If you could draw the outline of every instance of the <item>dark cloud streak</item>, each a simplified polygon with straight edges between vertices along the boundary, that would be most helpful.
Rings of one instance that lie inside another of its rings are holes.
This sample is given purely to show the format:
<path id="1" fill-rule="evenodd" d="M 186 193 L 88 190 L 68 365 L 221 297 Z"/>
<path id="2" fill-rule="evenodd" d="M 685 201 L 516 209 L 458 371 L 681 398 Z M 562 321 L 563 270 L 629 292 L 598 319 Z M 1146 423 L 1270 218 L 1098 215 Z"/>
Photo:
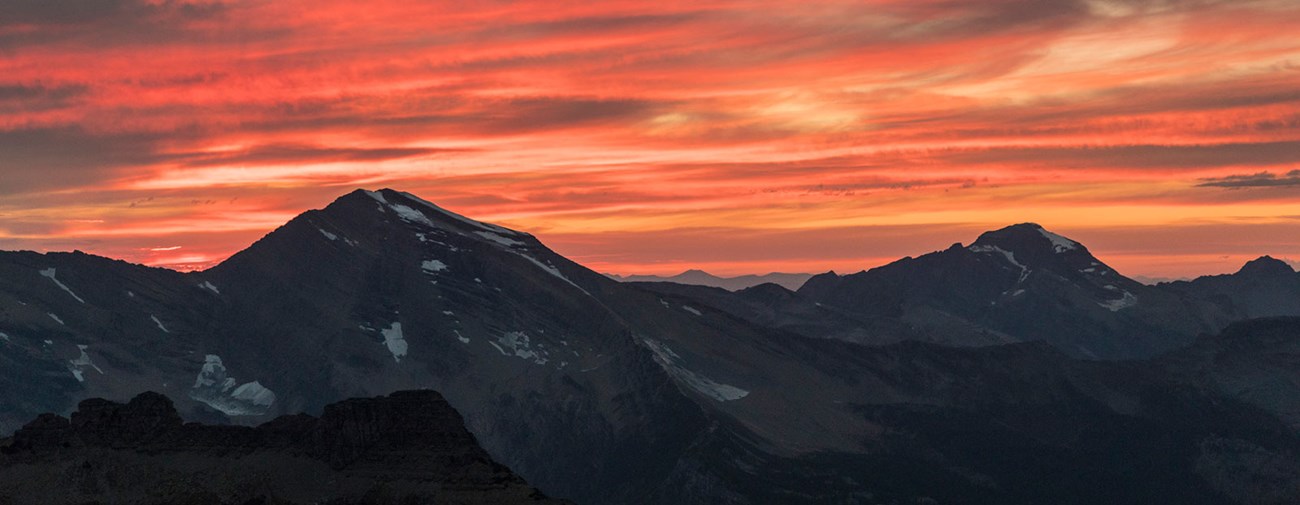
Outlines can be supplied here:
<path id="1" fill-rule="evenodd" d="M 933 157 L 960 164 L 975 164 L 1024 163 L 1039 167 L 1072 168 L 1188 169 L 1233 166 L 1267 166 L 1300 162 L 1300 141 L 1290 141 L 1196 145 L 1126 145 L 1035 147 L 996 147 L 987 149 L 944 152 L 935 152 Z"/>
<path id="2" fill-rule="evenodd" d="M 1216 187 L 1233 189 L 1254 188 L 1300 187 L 1300 169 L 1296 169 L 1279 176 L 1270 172 L 1262 172 L 1251 174 L 1232 175 L 1214 178 L 1204 178 L 1198 186 L 1205 187 Z"/>
<path id="3" fill-rule="evenodd" d="M 291 145 L 264 145 L 232 152 L 212 153 L 194 153 L 158 156 L 162 159 L 169 159 L 182 166 L 194 168 L 199 167 L 334 162 L 373 162 L 431 156 L 435 155 L 472 152 L 468 149 L 412 148 L 402 147 L 370 148 L 337 148 L 321 146 L 290 144 Z"/>

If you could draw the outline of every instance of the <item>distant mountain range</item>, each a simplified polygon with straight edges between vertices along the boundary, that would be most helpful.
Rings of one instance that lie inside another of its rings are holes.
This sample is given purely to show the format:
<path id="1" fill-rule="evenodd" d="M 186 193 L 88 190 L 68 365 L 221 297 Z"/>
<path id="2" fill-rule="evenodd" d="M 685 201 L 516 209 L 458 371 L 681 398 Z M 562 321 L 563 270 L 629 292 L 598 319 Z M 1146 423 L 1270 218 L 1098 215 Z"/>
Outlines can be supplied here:
<path id="1" fill-rule="evenodd" d="M 615 274 L 605 274 L 614 279 L 623 282 L 670 282 L 684 284 L 716 287 L 732 291 L 736 291 L 767 283 L 776 284 L 790 290 L 796 290 L 814 275 L 802 273 L 770 273 L 762 275 L 745 275 L 733 277 L 720 277 L 698 269 L 692 269 L 673 276 L 639 275 L 631 275 L 623 276 Z"/>
<path id="2" fill-rule="evenodd" d="M 420 388 L 438 390 L 486 452 L 547 495 L 590 504 L 657 503 L 1128 503 L 1251 504 L 1300 502 L 1300 275 L 1284 262 L 1263 256 L 1233 274 L 1148 286 L 1126 278 L 1090 254 L 1086 246 L 1028 223 L 987 232 L 973 242 L 850 275 L 818 274 L 795 290 L 768 283 L 737 290 L 664 282 L 620 283 L 557 255 L 528 234 L 458 216 L 407 193 L 386 190 L 350 192 L 322 210 L 307 211 L 209 271 L 181 273 L 76 253 L 0 252 L 0 433 L 12 432 L 45 411 L 66 416 L 85 398 L 128 399 L 150 389 L 171 397 L 180 416 L 195 421 L 256 425 L 290 413 L 320 415 L 332 402 Z"/>

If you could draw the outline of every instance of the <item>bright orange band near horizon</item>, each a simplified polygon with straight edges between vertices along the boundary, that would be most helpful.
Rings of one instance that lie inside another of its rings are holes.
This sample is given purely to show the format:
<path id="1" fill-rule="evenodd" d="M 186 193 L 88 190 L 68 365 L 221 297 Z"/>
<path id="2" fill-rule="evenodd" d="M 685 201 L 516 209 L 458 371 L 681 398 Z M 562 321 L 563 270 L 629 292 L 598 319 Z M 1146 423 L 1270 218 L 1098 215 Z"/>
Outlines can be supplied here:
<path id="1" fill-rule="evenodd" d="M 0 249 L 79 250 L 154 265 L 193 270 L 215 264 L 306 209 L 318 208 L 356 187 L 403 189 L 468 216 L 531 232 L 561 253 L 602 272 L 671 274 L 693 267 L 724 275 L 778 271 L 854 271 L 974 239 L 983 230 L 1031 220 L 1084 243 L 1100 258 L 1131 276 L 1178 277 L 1230 271 L 1259 254 L 1300 260 L 1300 37 L 1300 5 L 1293 1 L 1031 0 L 964 2 L 925 0 L 742 2 L 438 2 L 19 0 L 0 8 Z"/>

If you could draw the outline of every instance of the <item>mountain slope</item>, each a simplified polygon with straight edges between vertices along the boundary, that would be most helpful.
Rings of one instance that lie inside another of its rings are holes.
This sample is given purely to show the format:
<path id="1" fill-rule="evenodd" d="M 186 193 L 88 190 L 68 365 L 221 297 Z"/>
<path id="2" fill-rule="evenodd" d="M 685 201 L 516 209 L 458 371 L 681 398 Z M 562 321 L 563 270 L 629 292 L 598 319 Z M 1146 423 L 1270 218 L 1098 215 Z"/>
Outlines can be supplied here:
<path id="1" fill-rule="evenodd" d="M 529 235 L 467 220 L 407 194 L 387 191 L 350 193 L 322 211 L 307 212 L 207 273 L 232 303 L 217 319 L 217 332 L 240 335 L 239 341 L 225 341 L 220 351 L 266 374 L 266 384 L 290 400 L 282 408 L 311 410 L 339 396 L 380 394 L 390 389 L 421 386 L 437 388 L 461 411 L 486 448 L 540 487 L 560 496 L 620 502 L 648 494 L 706 422 L 698 407 L 679 394 L 647 350 L 637 345 L 628 327 L 593 294 L 616 283 L 552 253 Z"/>

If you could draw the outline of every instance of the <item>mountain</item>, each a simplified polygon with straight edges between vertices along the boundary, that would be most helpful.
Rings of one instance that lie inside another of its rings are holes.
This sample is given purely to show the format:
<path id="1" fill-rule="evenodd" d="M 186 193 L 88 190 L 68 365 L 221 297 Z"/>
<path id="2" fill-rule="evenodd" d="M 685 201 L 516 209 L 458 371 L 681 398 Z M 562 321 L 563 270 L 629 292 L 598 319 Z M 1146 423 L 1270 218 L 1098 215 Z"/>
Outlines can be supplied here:
<path id="1" fill-rule="evenodd" d="M 1109 359 L 1151 356 L 1190 344 L 1197 334 L 1217 331 L 1234 319 L 1219 306 L 1139 283 L 1122 275 L 1093 256 L 1084 245 L 1048 231 L 1036 224 L 1024 223 L 983 234 L 969 246 L 955 245 L 943 251 L 901 260 L 872 270 L 845 276 L 822 274 L 811 279 L 797 292 L 806 299 L 857 317 L 884 317 L 899 320 L 929 340 L 952 345 L 988 345 L 1011 342 L 1043 340 L 1069 354 L 1082 357 Z"/>
<path id="2" fill-rule="evenodd" d="M 1300 315 L 1300 276 L 1286 263 L 1267 256 L 1251 261 L 1237 273 L 1149 285 L 1127 278 L 1091 255 L 1085 246 L 1030 222 L 985 233 L 967 247 L 959 243 L 947 249 L 850 275 L 831 272 L 815 276 L 795 292 L 768 284 L 731 293 L 720 290 L 664 284 L 639 284 L 644 289 L 680 298 L 681 302 L 709 306 L 750 322 L 814 338 L 838 339 L 872 346 L 912 340 L 971 347 L 1042 340 L 1071 355 L 1095 359 L 1127 359 L 1153 356 L 1190 345 L 1199 334 L 1218 332 L 1231 322 L 1262 317 Z"/>
<path id="3" fill-rule="evenodd" d="M 768 436 L 791 450 L 847 444 L 864 423 L 845 407 L 835 407 L 812 420 L 793 410 L 772 412 L 767 401 L 795 405 L 817 401 L 799 392 L 800 384 L 826 384 L 825 389 L 847 397 L 852 388 L 839 377 L 784 357 L 783 343 L 767 329 L 716 317 L 686 305 L 670 306 L 654 295 L 614 281 L 556 255 L 531 236 L 455 215 L 405 193 L 354 191 L 321 210 L 306 212 L 211 270 L 185 274 L 137 266 L 82 254 L 0 254 L 3 367 L 5 432 L 41 412 L 67 413 L 82 398 L 124 399 L 148 389 L 173 397 L 185 418 L 255 424 L 283 414 L 318 412 L 329 402 L 416 388 L 436 388 L 465 418 L 467 426 L 488 452 L 549 494 L 589 503 L 632 503 L 659 497 L 666 502 L 710 502 L 736 492 L 719 475 L 731 461 L 702 462 L 701 446 L 744 452 Z M 773 382 L 778 373 L 800 377 L 798 384 Z M 737 402 L 760 391 L 764 402 Z"/>
<path id="4" fill-rule="evenodd" d="M 305 415 L 284 416 L 254 428 L 184 423 L 168 397 L 148 391 L 123 404 L 101 399 L 84 399 L 69 419 L 46 413 L 27 424 L 0 445 L 0 503 L 134 503 L 138 504 L 213 503 L 276 503 L 280 504 L 337 503 L 559 504 L 564 502 L 547 498 L 487 455 L 465 428 L 459 415 L 434 391 L 402 391 L 383 397 L 347 400 L 326 406 L 320 419 Z"/>
<path id="5" fill-rule="evenodd" d="M 256 426 L 286 414 L 317 414 L 341 399 L 420 389 L 439 390 L 486 452 L 547 495 L 588 503 L 1257 503 L 1294 498 L 1295 475 L 1282 462 L 1299 455 L 1286 384 L 1300 384 L 1300 369 L 1285 350 L 1300 338 L 1300 323 L 1284 320 L 1224 332 L 1259 351 L 1240 351 L 1211 336 L 1235 317 L 1225 305 L 1127 281 L 1092 257 L 1082 246 L 1027 224 L 987 234 L 974 243 L 857 274 L 817 276 L 796 292 L 769 283 L 738 291 L 668 283 L 620 283 L 556 255 L 531 235 L 468 219 L 406 193 L 385 190 L 350 192 L 323 209 L 306 212 L 209 271 L 180 274 L 81 254 L 0 253 L 0 430 L 11 432 L 42 412 L 68 413 L 87 397 L 123 400 L 152 389 L 169 396 L 183 419 Z M 1088 354 L 1140 357 L 1139 361 L 1095 361 Z"/>
<path id="6" fill-rule="evenodd" d="M 967 247 L 959 243 L 943 250 L 849 275 L 831 272 L 814 276 L 795 292 L 769 285 L 729 293 L 707 289 L 645 284 L 641 288 L 683 298 L 683 302 L 707 305 L 753 323 L 806 336 L 877 345 L 916 340 L 954 346 L 973 347 L 1043 340 L 1069 355 L 1095 359 L 1122 359 L 1153 356 L 1189 345 L 1198 334 L 1217 332 L 1230 322 L 1256 316 L 1207 295 L 1191 296 L 1165 285 L 1149 286 L 1127 278 L 1092 255 L 1084 245 L 1029 222 L 984 233 Z M 1258 315 L 1281 315 L 1287 312 L 1258 312 Z M 1288 299 L 1280 306 L 1300 306 Z"/>
<path id="7" fill-rule="evenodd" d="M 730 291 L 737 291 L 768 283 L 775 284 L 791 290 L 797 289 L 813 275 L 802 273 L 771 273 L 760 275 L 745 275 L 733 277 L 720 277 L 698 269 L 692 269 L 673 276 L 639 275 L 632 275 L 622 276 L 615 274 L 606 274 L 611 278 L 623 282 L 666 282 L 691 285 L 707 286 L 720 288 Z"/>
<path id="8" fill-rule="evenodd" d="M 1300 316 L 1300 276 L 1289 264 L 1268 256 L 1263 256 L 1247 263 L 1237 272 L 1232 274 L 1200 277 L 1191 281 L 1179 281 L 1158 285 L 1167 290 L 1191 298 L 1214 304 L 1239 319 L 1275 316 Z"/>

